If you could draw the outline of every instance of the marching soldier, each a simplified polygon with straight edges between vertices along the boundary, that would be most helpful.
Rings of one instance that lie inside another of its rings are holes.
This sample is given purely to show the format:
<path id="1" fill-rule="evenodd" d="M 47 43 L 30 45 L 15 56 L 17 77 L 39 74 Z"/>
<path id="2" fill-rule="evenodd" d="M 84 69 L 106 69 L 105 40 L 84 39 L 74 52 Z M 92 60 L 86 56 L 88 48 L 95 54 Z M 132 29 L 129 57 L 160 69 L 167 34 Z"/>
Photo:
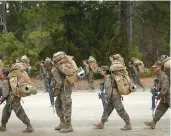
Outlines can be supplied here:
<path id="1" fill-rule="evenodd" d="M 149 122 L 144 122 L 144 124 L 148 126 L 152 129 L 154 129 L 156 125 L 156 124 L 161 118 L 163 116 L 170 106 L 170 63 L 168 67 L 163 66 L 165 65 L 163 61 L 161 66 L 163 73 L 161 75 L 161 80 L 159 86 L 160 93 L 158 94 L 157 99 L 160 99 L 160 102 L 156 109 L 155 113 L 153 117 L 153 120 Z M 163 60 L 162 56 L 161 59 L 162 60 Z"/>
<path id="2" fill-rule="evenodd" d="M 93 84 L 94 80 L 94 75 L 91 69 L 90 68 L 90 67 L 87 60 L 84 60 L 83 62 L 85 69 L 88 83 L 91 90 L 94 90 L 95 89 Z"/>
<path id="3" fill-rule="evenodd" d="M 14 111 L 16 115 L 27 127 L 23 132 L 33 132 L 34 130 L 31 124 L 30 125 L 30 121 L 23 108 L 20 102 L 21 98 L 16 96 L 12 96 L 12 92 L 9 81 L 8 77 L 7 77 L 9 72 L 6 70 L 2 70 L 1 77 L 3 80 L 2 97 L 0 98 L 0 102 L 4 102 L 2 101 L 6 100 L 6 104 L 4 108 L 2 113 L 2 117 L 1 122 L 2 124 L 0 128 L 0 131 L 5 132 L 3 131 L 7 131 L 6 126 L 7 123 L 11 115 L 12 110 Z"/>
<path id="4" fill-rule="evenodd" d="M 144 91 L 145 89 L 143 85 L 140 80 L 139 73 L 137 67 L 131 62 L 130 61 L 128 65 L 131 71 L 132 79 L 135 84 L 138 85 L 143 88 Z"/>
<path id="5" fill-rule="evenodd" d="M 117 90 L 117 86 L 113 78 L 111 78 L 108 66 L 102 66 L 101 69 L 101 75 L 105 76 L 104 77 L 104 87 L 106 92 L 107 106 L 106 111 L 104 111 L 100 122 L 96 124 L 94 124 L 95 127 L 99 129 L 103 129 L 104 127 L 104 125 L 110 115 L 115 108 L 117 112 L 120 117 L 125 121 L 126 125 L 122 128 L 120 129 L 124 131 L 125 130 L 131 130 L 132 128 L 130 123 L 130 119 L 129 116 L 125 110 L 122 102 L 122 97 Z"/>
<path id="6" fill-rule="evenodd" d="M 72 86 L 70 85 L 66 82 L 65 81 L 66 76 L 58 69 L 60 68 L 54 67 L 53 68 L 53 64 L 51 60 L 45 60 L 45 66 L 48 71 L 51 71 L 52 76 L 51 85 L 53 89 L 53 97 L 56 97 L 55 106 L 56 111 L 57 115 L 60 119 L 60 123 L 56 128 L 55 126 L 55 130 L 60 130 L 61 134 L 62 133 L 72 132 L 73 130 L 71 122 L 72 103 L 71 95 L 72 91 Z"/>

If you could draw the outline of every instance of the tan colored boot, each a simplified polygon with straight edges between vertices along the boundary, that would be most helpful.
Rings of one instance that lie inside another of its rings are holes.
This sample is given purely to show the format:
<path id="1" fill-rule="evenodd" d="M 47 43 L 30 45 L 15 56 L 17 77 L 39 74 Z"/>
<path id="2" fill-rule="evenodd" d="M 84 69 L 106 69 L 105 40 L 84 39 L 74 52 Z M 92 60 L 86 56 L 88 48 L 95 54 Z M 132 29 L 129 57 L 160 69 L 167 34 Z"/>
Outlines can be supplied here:
<path id="1" fill-rule="evenodd" d="M 72 126 L 71 121 L 67 121 L 65 127 L 61 128 L 60 132 L 63 133 L 73 132 L 73 130 Z"/>
<path id="2" fill-rule="evenodd" d="M 149 122 L 144 122 L 144 124 L 150 127 L 152 128 L 150 129 L 155 129 L 155 128 L 157 121 L 154 120 Z"/>
<path id="3" fill-rule="evenodd" d="M 55 126 L 55 130 L 59 130 L 63 128 L 64 126 L 65 128 L 65 122 L 64 118 L 60 118 L 60 123 L 56 128 Z"/>
<path id="4" fill-rule="evenodd" d="M 96 124 L 92 124 L 98 129 L 103 129 L 104 127 L 104 122 L 100 122 Z"/>
<path id="5" fill-rule="evenodd" d="M 132 130 L 132 129 L 131 125 L 130 120 L 129 121 L 125 121 L 126 125 L 122 128 L 121 129 L 122 131 L 131 130 Z"/>
<path id="6" fill-rule="evenodd" d="M 0 128 L 0 131 L 3 132 L 7 131 L 6 126 L 5 124 L 2 124 Z"/>
<path id="7" fill-rule="evenodd" d="M 29 124 L 28 126 L 27 124 L 27 128 L 22 132 L 26 133 L 30 133 L 34 131 L 34 130 L 31 124 Z"/>

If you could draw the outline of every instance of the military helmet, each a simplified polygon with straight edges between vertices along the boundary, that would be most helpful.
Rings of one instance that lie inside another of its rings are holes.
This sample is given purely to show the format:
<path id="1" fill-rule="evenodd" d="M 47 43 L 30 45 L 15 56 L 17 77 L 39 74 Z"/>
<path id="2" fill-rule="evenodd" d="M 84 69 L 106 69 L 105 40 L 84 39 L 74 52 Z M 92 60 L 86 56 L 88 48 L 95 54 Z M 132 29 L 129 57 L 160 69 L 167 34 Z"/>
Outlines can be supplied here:
<path id="1" fill-rule="evenodd" d="M 160 60 L 162 61 L 166 59 L 167 58 L 169 57 L 166 55 L 161 55 Z"/>
<path id="2" fill-rule="evenodd" d="M 161 66 L 162 62 L 159 60 L 157 61 L 156 61 L 154 65 L 152 67 L 154 68 L 158 66 Z"/>
<path id="3" fill-rule="evenodd" d="M 44 62 L 44 65 L 52 64 L 52 62 L 51 58 L 47 57 Z"/>
<path id="4" fill-rule="evenodd" d="M 27 56 L 25 55 L 24 54 L 21 58 L 21 62 L 25 63 L 29 63 L 29 60 Z"/>
<path id="5" fill-rule="evenodd" d="M 65 52 L 61 51 L 58 52 L 53 54 L 53 61 L 56 61 L 56 57 L 57 59 L 59 55 L 65 55 Z"/>
<path id="6" fill-rule="evenodd" d="M 101 68 L 101 71 L 105 71 L 109 70 L 109 67 L 107 66 L 101 66 L 100 70 Z"/>
<path id="7" fill-rule="evenodd" d="M 122 58 L 120 54 L 117 54 L 113 55 L 113 58 L 116 59 Z"/>
<path id="8" fill-rule="evenodd" d="M 3 68 L 0 73 L 1 74 L 5 74 L 7 77 L 9 73 L 9 69 L 5 68 Z"/>

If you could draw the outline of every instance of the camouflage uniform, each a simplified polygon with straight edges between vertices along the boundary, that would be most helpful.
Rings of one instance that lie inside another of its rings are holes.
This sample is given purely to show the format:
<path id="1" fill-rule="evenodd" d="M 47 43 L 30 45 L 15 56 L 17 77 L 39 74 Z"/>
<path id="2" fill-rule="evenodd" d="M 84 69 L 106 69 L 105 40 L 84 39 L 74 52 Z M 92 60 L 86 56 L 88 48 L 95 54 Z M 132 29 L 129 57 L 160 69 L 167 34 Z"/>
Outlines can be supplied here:
<path id="1" fill-rule="evenodd" d="M 46 87 L 47 85 L 47 90 L 49 94 L 50 102 L 52 106 L 54 106 L 54 102 L 53 91 L 51 85 L 50 86 L 52 76 L 51 73 L 47 72 L 46 73 L 45 77 L 46 79 L 47 84 Z"/>
<path id="2" fill-rule="evenodd" d="M 153 129 L 155 128 L 157 121 L 159 121 L 162 116 L 163 116 L 170 106 L 170 70 L 168 71 L 166 71 L 162 73 L 160 85 L 159 87 L 160 91 L 159 97 L 161 98 L 160 102 L 156 109 L 155 114 L 153 117 L 153 120 L 150 122 L 144 122 L 144 124 L 152 128 Z"/>
<path id="3" fill-rule="evenodd" d="M 136 66 L 133 65 L 132 68 L 132 76 L 133 82 L 137 85 L 138 85 L 143 88 L 144 88 L 144 87 L 141 82 L 140 79 L 138 69 L 137 70 Z"/>
<path id="4" fill-rule="evenodd" d="M 122 128 L 120 129 L 123 130 L 128 130 L 132 129 L 130 122 L 129 116 L 125 110 L 122 102 L 121 96 L 117 90 L 116 82 L 115 81 L 110 75 L 106 75 L 104 79 L 104 87 L 106 94 L 106 98 L 108 102 L 107 106 L 106 111 L 103 111 L 103 114 L 101 118 L 101 122 L 97 124 L 94 124 L 96 127 L 102 129 L 104 126 L 104 124 L 107 120 L 110 115 L 115 108 L 117 112 L 120 117 L 125 121 L 126 125 Z M 102 69 L 103 71 L 103 68 Z"/>
<path id="5" fill-rule="evenodd" d="M 113 110 L 116 109 L 117 112 L 120 117 L 126 122 L 130 120 L 129 117 L 129 116 L 125 110 L 123 105 L 122 103 L 121 96 L 117 91 L 116 87 L 116 83 L 113 84 L 113 88 L 112 90 L 112 85 L 111 76 L 109 75 L 108 74 L 105 78 L 104 85 L 106 93 L 107 101 L 108 99 L 107 113 L 107 117 L 106 119 L 105 113 L 104 111 L 101 119 L 102 122 L 106 122 L 108 117 L 109 117 Z"/>
<path id="6" fill-rule="evenodd" d="M 25 129 L 24 132 L 32 132 L 33 130 L 32 125 L 31 127 L 30 121 L 23 108 L 20 102 L 21 98 L 20 98 L 16 96 L 12 97 L 11 95 L 11 91 L 12 91 L 9 85 L 9 81 L 8 80 L 10 79 L 5 78 L 3 81 L 2 97 L 6 99 L 6 104 L 4 108 L 2 113 L 2 117 L 1 121 L 2 125 L 0 128 L 0 131 L 6 131 L 6 125 L 11 115 L 12 110 L 13 110 L 18 118 L 26 125 L 27 125 L 26 131 Z"/>
<path id="7" fill-rule="evenodd" d="M 87 80 L 90 88 L 93 90 L 94 90 L 94 84 L 93 86 L 94 79 L 94 75 L 92 71 L 90 69 L 89 72 L 87 76 Z"/>
<path id="8" fill-rule="evenodd" d="M 73 127 L 71 125 L 71 121 L 72 105 L 72 101 L 71 97 L 72 91 L 72 86 L 70 85 L 66 82 L 65 81 L 65 75 L 60 72 L 55 66 L 52 70 L 53 79 L 55 80 L 55 84 L 53 90 L 54 88 L 54 96 L 56 96 L 55 106 L 58 117 L 59 117 L 61 122 L 59 126 L 54 129 L 64 131 L 62 130 L 63 128 L 65 132 L 65 127 L 64 129 L 65 124 L 67 126 Z"/>
<path id="9" fill-rule="evenodd" d="M 159 88 L 161 88 L 160 94 L 158 94 L 162 97 L 161 98 L 160 102 L 155 112 L 155 114 L 153 118 L 153 120 L 157 121 L 161 120 L 160 119 L 164 114 L 170 106 L 170 94 L 169 87 L 170 89 L 169 76 L 171 76 L 166 74 L 168 73 L 164 72 L 162 75 L 162 78 Z"/>

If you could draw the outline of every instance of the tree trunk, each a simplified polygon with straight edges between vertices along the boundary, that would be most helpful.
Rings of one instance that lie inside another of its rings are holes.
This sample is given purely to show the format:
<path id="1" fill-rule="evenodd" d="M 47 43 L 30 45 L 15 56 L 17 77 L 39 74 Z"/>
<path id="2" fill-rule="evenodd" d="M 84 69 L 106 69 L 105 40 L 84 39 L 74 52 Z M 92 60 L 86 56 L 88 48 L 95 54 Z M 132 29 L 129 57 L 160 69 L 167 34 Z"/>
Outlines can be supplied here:
<path id="1" fill-rule="evenodd" d="M 0 19 L 1 31 L 6 31 L 6 23 L 7 25 L 6 20 L 6 2 L 4 1 L 3 0 L 0 4 Z"/>
<path id="2" fill-rule="evenodd" d="M 132 14 L 132 6 L 131 1 L 121 1 L 121 5 L 120 18 L 120 22 L 121 26 L 120 24 L 120 29 L 123 35 L 125 41 L 128 45 L 132 40 L 132 16 L 131 18 Z"/>

